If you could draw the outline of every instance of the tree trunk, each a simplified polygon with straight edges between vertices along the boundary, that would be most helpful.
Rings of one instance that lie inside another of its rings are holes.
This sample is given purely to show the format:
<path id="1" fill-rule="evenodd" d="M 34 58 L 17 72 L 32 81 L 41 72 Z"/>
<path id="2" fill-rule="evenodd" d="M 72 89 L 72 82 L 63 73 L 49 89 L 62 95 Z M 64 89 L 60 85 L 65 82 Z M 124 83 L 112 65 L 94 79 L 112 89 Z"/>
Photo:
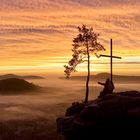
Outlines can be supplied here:
<path id="1" fill-rule="evenodd" d="M 90 72 L 90 58 L 89 51 L 89 47 L 87 45 L 87 49 L 88 61 L 88 66 L 87 64 L 88 71 L 86 85 L 86 90 L 85 103 L 89 102 L 88 101 L 89 91 L 89 86 Z"/>

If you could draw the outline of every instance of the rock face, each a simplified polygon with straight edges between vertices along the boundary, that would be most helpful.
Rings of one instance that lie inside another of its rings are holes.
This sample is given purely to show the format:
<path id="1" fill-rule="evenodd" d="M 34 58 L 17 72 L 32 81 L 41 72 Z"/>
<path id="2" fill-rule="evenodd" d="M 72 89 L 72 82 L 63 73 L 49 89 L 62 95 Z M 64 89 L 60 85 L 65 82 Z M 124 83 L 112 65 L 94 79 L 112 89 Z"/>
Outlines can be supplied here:
<path id="1" fill-rule="evenodd" d="M 86 140 L 95 139 L 95 136 L 107 138 L 109 138 L 113 135 L 110 134 L 115 134 L 115 138 L 116 136 L 127 135 L 127 136 L 133 132 L 137 132 L 140 128 L 140 92 L 134 91 L 129 91 L 120 93 L 113 94 L 109 94 L 103 97 L 104 98 L 97 99 L 86 104 L 82 103 L 74 103 L 71 107 L 67 109 L 66 113 L 66 117 L 62 118 L 58 118 L 57 121 L 58 132 L 59 132 L 66 137 L 66 140 L 77 140 L 84 139 Z M 107 135 L 102 135 L 105 134 Z"/>
<path id="2" fill-rule="evenodd" d="M 22 79 L 14 78 L 10 78 L 6 79 L 0 80 L 0 91 L 3 92 L 8 92 L 23 91 L 34 90 L 38 88 L 37 86 Z"/>

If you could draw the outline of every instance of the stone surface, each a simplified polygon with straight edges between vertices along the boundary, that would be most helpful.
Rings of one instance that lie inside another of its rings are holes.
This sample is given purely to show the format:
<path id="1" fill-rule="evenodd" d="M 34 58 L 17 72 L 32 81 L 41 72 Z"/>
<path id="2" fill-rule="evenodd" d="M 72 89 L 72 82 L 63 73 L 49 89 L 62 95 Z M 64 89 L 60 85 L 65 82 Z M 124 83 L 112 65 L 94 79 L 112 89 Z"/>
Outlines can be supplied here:
<path id="1" fill-rule="evenodd" d="M 106 138 L 112 137 L 111 133 L 117 136 L 126 135 L 132 134 L 132 132 L 137 132 L 140 128 L 140 93 L 136 91 L 125 91 L 127 92 L 123 92 L 114 94 L 109 94 L 105 96 L 102 98 L 97 99 L 86 104 L 82 103 L 73 104 L 70 108 L 67 109 L 66 113 L 66 117 L 57 119 L 58 132 L 59 132 L 66 137 L 66 140 L 92 139 L 96 136 L 101 137 L 99 136 L 104 136 L 101 134 L 105 134 Z M 76 112 L 77 109 L 77 114 Z M 137 135 L 132 135 L 135 136 Z"/>

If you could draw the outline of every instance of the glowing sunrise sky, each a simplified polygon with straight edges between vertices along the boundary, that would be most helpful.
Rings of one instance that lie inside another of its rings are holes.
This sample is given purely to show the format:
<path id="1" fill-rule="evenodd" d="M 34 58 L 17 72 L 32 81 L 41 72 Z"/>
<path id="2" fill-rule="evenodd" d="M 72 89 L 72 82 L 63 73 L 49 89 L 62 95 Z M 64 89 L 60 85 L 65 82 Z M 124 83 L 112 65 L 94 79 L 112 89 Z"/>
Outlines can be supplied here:
<path id="1" fill-rule="evenodd" d="M 96 32 L 100 33 L 100 42 L 104 45 L 107 50 L 106 52 L 101 52 L 104 53 L 109 54 L 109 42 L 110 38 L 113 38 L 114 50 L 114 55 L 122 56 L 124 58 L 121 60 L 114 60 L 114 68 L 116 72 L 121 73 L 128 73 L 136 75 L 140 75 L 140 0 L 0 0 L 0 72 L 19 71 L 53 71 L 51 70 L 63 71 L 63 66 L 71 57 L 72 39 L 78 34 L 76 27 L 80 25 L 85 24 L 88 26 L 92 26 Z M 106 71 L 109 67 L 108 62 L 110 61 L 107 59 L 99 59 L 92 57 L 94 65 L 90 66 L 96 71 Z M 78 68 L 82 71 L 85 71 L 86 65 L 85 63 Z"/>

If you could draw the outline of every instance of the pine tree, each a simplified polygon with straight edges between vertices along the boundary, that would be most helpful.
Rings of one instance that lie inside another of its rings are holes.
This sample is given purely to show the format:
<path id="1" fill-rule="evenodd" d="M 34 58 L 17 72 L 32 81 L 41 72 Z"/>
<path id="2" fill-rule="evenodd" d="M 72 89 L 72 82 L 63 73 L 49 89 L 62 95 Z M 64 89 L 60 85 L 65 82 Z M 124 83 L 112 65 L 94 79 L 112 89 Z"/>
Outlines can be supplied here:
<path id="1" fill-rule="evenodd" d="M 86 89 L 86 94 L 84 102 L 88 102 L 89 90 L 90 71 L 90 58 L 91 54 L 95 54 L 93 55 L 97 56 L 97 52 L 100 51 L 105 50 L 105 48 L 97 41 L 99 34 L 98 34 L 94 32 L 92 27 L 89 28 L 84 25 L 82 27 L 78 27 L 79 34 L 78 34 L 76 38 L 73 39 L 73 46 L 72 53 L 73 51 L 72 58 L 68 63 L 68 65 L 65 65 L 65 71 L 64 71 L 67 78 L 70 78 L 71 73 L 74 71 L 76 71 L 76 67 L 77 65 L 82 63 L 87 62 L 87 68 L 88 74 L 87 72 Z"/>

